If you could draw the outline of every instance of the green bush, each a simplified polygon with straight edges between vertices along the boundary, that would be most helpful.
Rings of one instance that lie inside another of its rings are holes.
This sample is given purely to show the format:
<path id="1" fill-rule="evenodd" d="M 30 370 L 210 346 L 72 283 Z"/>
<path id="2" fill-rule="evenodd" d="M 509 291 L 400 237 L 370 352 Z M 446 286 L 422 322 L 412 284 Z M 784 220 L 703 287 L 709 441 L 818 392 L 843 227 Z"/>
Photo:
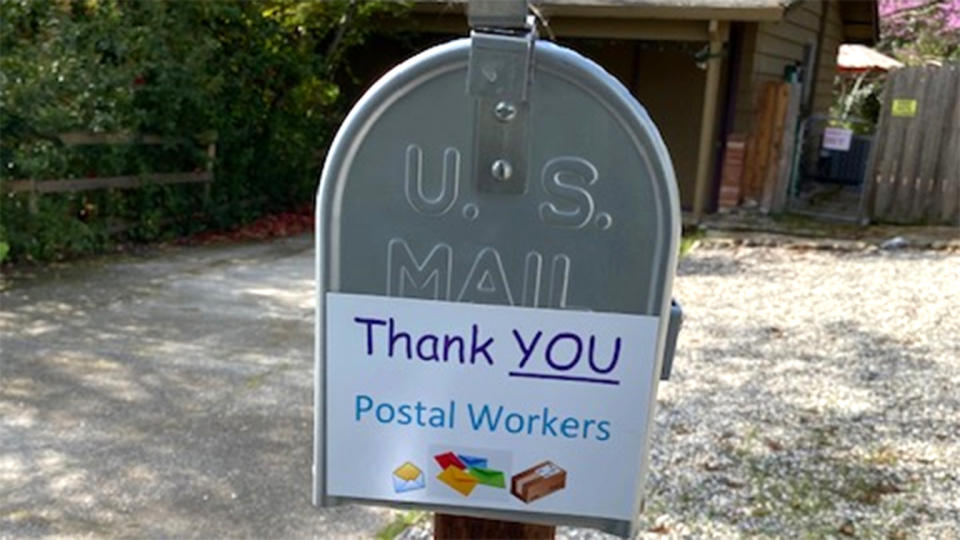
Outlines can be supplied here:
<path id="1" fill-rule="evenodd" d="M 5 0 L 0 5 L 0 180 L 92 177 L 201 169 L 206 166 L 204 134 L 217 133 L 216 179 L 208 199 L 197 185 L 153 186 L 138 190 L 106 190 L 39 196 L 37 213 L 30 212 L 26 194 L 4 193 L 0 202 L 0 255 L 20 259 L 46 259 L 101 250 L 108 245 L 110 231 L 119 223 L 133 224 L 125 234 L 131 240 L 151 240 L 211 227 L 228 227 L 262 212 L 309 200 L 315 187 L 322 153 L 347 108 L 341 89 L 351 83 L 344 54 L 405 6 L 389 1 L 338 0 L 314 1 L 272 0 L 262 2 L 149 0 Z M 72 131 L 158 134 L 184 139 L 184 144 L 65 147 L 55 135 Z"/>

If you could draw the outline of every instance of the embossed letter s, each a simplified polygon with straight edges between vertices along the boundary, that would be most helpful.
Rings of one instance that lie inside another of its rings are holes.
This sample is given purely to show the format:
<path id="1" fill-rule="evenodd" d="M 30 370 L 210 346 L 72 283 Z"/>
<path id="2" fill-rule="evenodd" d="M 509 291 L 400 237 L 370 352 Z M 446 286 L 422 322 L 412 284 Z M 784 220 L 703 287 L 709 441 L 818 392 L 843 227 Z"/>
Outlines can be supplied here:
<path id="1" fill-rule="evenodd" d="M 581 228 L 589 223 L 595 211 L 595 203 L 593 197 L 585 188 L 595 183 L 599 177 L 596 167 L 588 161 L 578 157 L 565 156 L 551 159 L 542 168 L 542 182 L 544 190 L 549 194 L 554 196 L 562 202 L 561 207 L 549 201 L 542 203 L 539 208 L 541 220 L 546 224 L 564 227 Z"/>

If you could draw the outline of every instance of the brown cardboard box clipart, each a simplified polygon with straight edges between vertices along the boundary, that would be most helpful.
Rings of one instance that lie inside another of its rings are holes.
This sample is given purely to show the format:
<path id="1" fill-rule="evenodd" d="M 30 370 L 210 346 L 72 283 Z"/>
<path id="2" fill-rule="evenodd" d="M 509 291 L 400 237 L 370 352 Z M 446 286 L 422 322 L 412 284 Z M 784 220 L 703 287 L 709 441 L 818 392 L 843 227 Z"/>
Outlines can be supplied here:
<path id="1" fill-rule="evenodd" d="M 528 504 L 538 499 L 565 488 L 567 475 L 566 471 L 550 461 L 545 461 L 511 477 L 511 493 L 520 500 Z"/>

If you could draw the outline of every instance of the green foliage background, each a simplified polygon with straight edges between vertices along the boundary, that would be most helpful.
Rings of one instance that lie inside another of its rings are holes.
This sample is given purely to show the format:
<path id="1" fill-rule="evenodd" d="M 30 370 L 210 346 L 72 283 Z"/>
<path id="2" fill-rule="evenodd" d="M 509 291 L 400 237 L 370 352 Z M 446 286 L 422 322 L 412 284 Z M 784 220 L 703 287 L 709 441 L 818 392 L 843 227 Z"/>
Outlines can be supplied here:
<path id="1" fill-rule="evenodd" d="M 152 186 L 137 190 L 106 190 L 39 196 L 39 213 L 30 214 L 25 193 L 0 195 L 0 257 L 41 260 L 102 250 L 109 245 L 111 225 L 133 222 L 126 239 L 144 241 L 236 224 L 266 211 L 311 200 L 324 150 L 347 108 L 342 89 L 352 83 L 344 55 L 385 21 L 405 10 L 404 4 L 387 1 L 353 0 L 300 1 L 54 0 L 0 0 L 0 180 L 70 178 L 202 169 L 206 164 L 204 140 L 215 133 L 218 147 L 210 199 L 198 185 Z M 64 147 L 55 134 L 74 131 L 157 134 L 184 138 L 185 143 L 162 146 L 127 145 Z"/>

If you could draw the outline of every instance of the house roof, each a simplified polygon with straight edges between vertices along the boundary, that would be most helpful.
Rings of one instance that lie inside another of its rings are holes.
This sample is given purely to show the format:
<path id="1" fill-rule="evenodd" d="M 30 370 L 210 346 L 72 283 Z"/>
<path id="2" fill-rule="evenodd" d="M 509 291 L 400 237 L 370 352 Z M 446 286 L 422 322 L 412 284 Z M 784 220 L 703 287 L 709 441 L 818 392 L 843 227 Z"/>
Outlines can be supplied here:
<path id="1" fill-rule="evenodd" d="M 729 21 L 780 21 L 788 9 L 804 0 L 530 0 L 547 17 L 630 19 L 712 20 Z M 844 26 L 844 38 L 846 42 L 875 43 L 878 33 L 876 0 L 838 2 Z M 468 0 L 414 0 L 414 10 L 423 13 L 463 13 Z"/>
<path id="2" fill-rule="evenodd" d="M 839 49 L 837 60 L 837 68 L 840 71 L 851 72 L 874 71 L 886 71 L 897 68 L 902 67 L 902 63 L 869 47 L 858 44 L 842 44 Z"/>
<path id="3" fill-rule="evenodd" d="M 755 20 L 780 20 L 785 9 L 800 0 L 531 0 L 546 16 L 682 19 Z M 417 11 L 462 11 L 468 0 L 415 0 Z"/>

